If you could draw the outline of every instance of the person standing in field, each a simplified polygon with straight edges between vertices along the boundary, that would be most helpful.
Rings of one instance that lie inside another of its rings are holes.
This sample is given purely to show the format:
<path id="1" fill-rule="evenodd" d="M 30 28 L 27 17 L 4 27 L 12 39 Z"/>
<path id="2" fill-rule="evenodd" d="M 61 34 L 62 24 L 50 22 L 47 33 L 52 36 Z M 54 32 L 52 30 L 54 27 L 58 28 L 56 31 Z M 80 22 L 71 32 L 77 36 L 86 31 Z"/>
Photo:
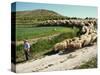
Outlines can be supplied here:
<path id="1" fill-rule="evenodd" d="M 26 41 L 25 39 L 24 44 L 24 49 L 26 60 L 29 60 L 30 52 L 30 44 L 27 39 Z"/>

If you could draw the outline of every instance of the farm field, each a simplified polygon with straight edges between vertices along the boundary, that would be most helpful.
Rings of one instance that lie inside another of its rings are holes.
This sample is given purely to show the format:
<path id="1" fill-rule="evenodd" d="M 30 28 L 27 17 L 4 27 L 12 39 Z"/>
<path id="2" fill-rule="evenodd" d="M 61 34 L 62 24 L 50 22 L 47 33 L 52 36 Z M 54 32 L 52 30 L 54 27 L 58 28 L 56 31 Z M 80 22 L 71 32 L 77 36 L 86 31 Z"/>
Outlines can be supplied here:
<path id="1" fill-rule="evenodd" d="M 61 33 L 67 33 L 71 32 L 74 33 L 74 31 L 77 32 L 80 30 L 77 28 L 75 28 L 71 29 L 73 28 L 64 27 L 60 27 L 54 26 L 56 27 L 32 27 L 34 28 L 30 27 L 32 28 L 28 27 L 30 28 L 26 27 L 28 28 L 21 27 L 17 27 L 16 30 L 16 40 L 18 41 L 26 39 L 32 39 L 42 37 L 56 34 Z"/>
<path id="2" fill-rule="evenodd" d="M 32 48 L 31 52 L 32 58 L 36 59 L 41 57 L 45 56 L 45 53 L 47 53 L 53 50 L 51 49 L 54 45 L 55 44 L 58 42 L 59 42 L 67 38 L 71 38 L 77 36 L 77 34 L 79 31 L 79 29 L 78 28 L 74 28 L 62 27 L 35 27 L 33 28 L 17 28 L 17 40 L 31 39 L 38 38 L 40 37 L 40 39 L 34 44 L 31 45 L 31 50 Z M 16 51 L 17 55 L 16 53 L 17 57 L 16 55 L 16 61 L 17 63 L 25 60 L 23 48 L 23 44 L 19 44 L 21 45 L 17 45 Z M 41 39 L 41 37 L 47 36 L 50 36 L 51 34 L 51 36 L 55 34 L 56 34 L 59 33 L 59 35 L 54 37 L 49 41 L 48 42 L 48 38 L 46 39 Z M 57 30 L 54 30 L 55 29 Z"/>

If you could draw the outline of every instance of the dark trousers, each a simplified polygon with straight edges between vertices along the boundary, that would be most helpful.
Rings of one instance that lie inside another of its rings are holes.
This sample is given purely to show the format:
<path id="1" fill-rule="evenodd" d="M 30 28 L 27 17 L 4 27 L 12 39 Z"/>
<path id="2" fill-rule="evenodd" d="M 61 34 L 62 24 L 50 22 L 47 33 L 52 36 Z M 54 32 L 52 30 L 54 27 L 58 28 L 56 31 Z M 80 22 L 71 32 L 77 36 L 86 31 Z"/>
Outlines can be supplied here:
<path id="1" fill-rule="evenodd" d="M 29 60 L 29 52 L 26 50 L 24 50 L 25 54 L 26 60 Z"/>

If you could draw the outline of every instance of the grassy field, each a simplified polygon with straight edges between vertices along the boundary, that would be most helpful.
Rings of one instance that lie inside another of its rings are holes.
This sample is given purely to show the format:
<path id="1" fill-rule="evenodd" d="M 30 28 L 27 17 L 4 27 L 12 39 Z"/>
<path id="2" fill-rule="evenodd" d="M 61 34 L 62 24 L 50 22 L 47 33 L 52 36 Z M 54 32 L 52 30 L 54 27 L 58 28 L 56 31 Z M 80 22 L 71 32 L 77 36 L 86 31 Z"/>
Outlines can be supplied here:
<path id="1" fill-rule="evenodd" d="M 30 27 L 26 28 L 18 27 L 16 29 L 16 35 L 17 41 L 23 40 L 26 39 L 32 39 L 40 37 L 47 36 L 59 33 L 62 33 L 67 32 L 65 33 L 69 32 L 73 32 L 71 33 L 76 32 L 80 31 L 79 30 L 78 28 L 74 28 L 74 29 L 66 27 L 32 27 L 34 28 Z"/>
<path id="2" fill-rule="evenodd" d="M 54 37 L 50 40 L 46 39 L 39 39 L 36 43 L 31 45 L 31 58 L 29 59 L 35 59 L 40 58 L 46 55 L 51 54 L 52 54 L 52 49 L 55 44 L 59 42 L 65 40 L 63 39 L 72 38 L 78 35 L 77 34 L 78 31 L 73 31 L 72 29 L 72 32 L 61 33 L 60 35 Z M 17 45 L 16 50 L 16 63 L 19 63 L 25 61 L 25 56 L 23 48 L 23 45 L 21 44 L 19 45 Z M 53 53 L 54 53 L 54 52 L 53 51 Z"/>

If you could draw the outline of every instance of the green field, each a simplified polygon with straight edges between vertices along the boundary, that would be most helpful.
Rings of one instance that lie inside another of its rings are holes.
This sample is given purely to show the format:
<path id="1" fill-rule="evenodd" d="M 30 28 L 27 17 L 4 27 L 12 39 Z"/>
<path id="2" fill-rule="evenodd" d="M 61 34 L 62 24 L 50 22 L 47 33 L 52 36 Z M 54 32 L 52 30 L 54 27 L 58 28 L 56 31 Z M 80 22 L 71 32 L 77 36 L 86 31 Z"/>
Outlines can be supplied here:
<path id="1" fill-rule="evenodd" d="M 25 27 L 27 28 L 21 27 L 17 27 L 16 30 L 16 37 L 17 41 L 23 40 L 26 39 L 32 39 L 40 37 L 47 36 L 59 33 L 63 33 L 66 32 L 64 33 L 69 32 L 73 32 L 71 33 L 76 32 L 80 31 L 79 30 L 78 28 L 75 28 L 71 29 L 73 28 L 63 27 L 56 27 L 58 26 L 54 27 L 55 26 L 51 27 L 32 27 L 34 28 L 30 27 Z"/>
<path id="2" fill-rule="evenodd" d="M 54 37 L 50 40 L 46 39 L 39 39 L 36 43 L 31 45 L 31 51 L 32 59 L 35 59 L 45 56 L 45 54 L 51 51 L 52 51 L 53 46 L 57 43 L 63 41 L 64 39 L 71 38 L 77 36 L 77 34 L 79 31 L 79 29 L 77 28 L 60 27 L 36 27 L 32 28 L 17 28 L 17 40 L 21 40 L 28 39 L 36 38 L 44 36 L 47 36 L 59 33 L 60 34 Z M 23 48 L 23 44 L 19 44 L 21 45 L 17 45 L 16 50 L 16 63 L 20 62 L 25 60 L 25 57 Z"/>

